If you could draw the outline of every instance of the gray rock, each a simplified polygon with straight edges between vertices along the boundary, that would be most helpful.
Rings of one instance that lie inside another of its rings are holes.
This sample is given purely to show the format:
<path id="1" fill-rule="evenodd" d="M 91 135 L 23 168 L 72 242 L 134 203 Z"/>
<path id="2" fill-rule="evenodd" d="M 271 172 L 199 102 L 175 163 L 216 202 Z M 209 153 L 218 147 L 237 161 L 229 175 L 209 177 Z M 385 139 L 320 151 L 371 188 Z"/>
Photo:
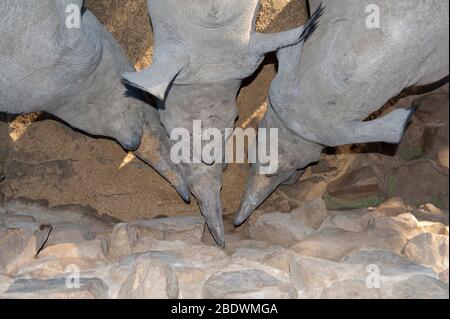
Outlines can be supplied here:
<path id="1" fill-rule="evenodd" d="M 131 254 L 138 238 L 138 234 L 136 232 L 135 228 L 128 224 L 120 223 L 115 226 L 110 237 L 108 251 L 108 258 L 114 258 Z"/>
<path id="2" fill-rule="evenodd" d="M 100 240 L 96 239 L 95 240 L 78 242 L 79 243 L 65 243 L 48 246 L 41 250 L 37 256 L 39 258 L 53 257 L 60 259 L 69 259 L 74 261 L 75 264 L 78 259 L 81 262 L 94 265 L 105 261 L 105 257 L 104 246 Z"/>
<path id="3" fill-rule="evenodd" d="M 274 268 L 278 269 L 287 273 L 290 273 L 291 267 L 291 263 L 298 255 L 293 251 L 289 249 L 278 249 L 273 252 L 269 252 L 265 257 L 262 262 L 267 265 Z"/>
<path id="4" fill-rule="evenodd" d="M 320 296 L 321 299 L 382 299 L 382 292 L 378 289 L 368 288 L 364 280 L 355 280 L 349 279 L 332 283 L 330 287 L 324 289 Z"/>
<path id="5" fill-rule="evenodd" d="M 296 218 L 300 220 L 308 226 L 317 230 L 328 216 L 329 212 L 323 199 L 319 198 L 312 201 L 303 204 L 298 208 L 292 211 L 291 214 Z"/>
<path id="6" fill-rule="evenodd" d="M 133 260 L 132 270 L 124 282 L 118 294 L 118 298 L 123 299 L 174 299 L 178 297 L 179 290 L 178 287 L 178 281 L 176 275 L 170 266 L 166 263 L 156 258 L 152 258 L 148 256 L 141 256 Z M 127 264 L 132 260 L 128 259 L 121 262 Z"/>
<path id="7" fill-rule="evenodd" d="M 404 254 L 410 259 L 418 263 L 432 268 L 435 272 L 439 273 L 449 268 L 449 239 L 448 235 L 440 235 L 429 233 L 425 233 L 423 234 L 419 234 L 408 242 L 404 249 Z"/>
<path id="8" fill-rule="evenodd" d="M 449 289 L 448 284 L 445 284 L 438 280 L 434 278 L 428 276 L 422 275 L 418 275 L 398 283 L 394 284 L 390 290 L 386 293 L 388 298 L 403 299 L 449 299 Z"/>
<path id="9" fill-rule="evenodd" d="M 138 237 L 152 237 L 158 240 L 165 240 L 172 241 L 179 240 L 191 243 L 200 243 L 203 237 L 205 221 L 200 217 L 173 217 L 169 218 L 161 218 L 150 220 L 145 220 L 134 222 L 131 225 L 135 230 Z"/>
<path id="10" fill-rule="evenodd" d="M 104 282 L 97 278 L 79 278 L 79 288 L 75 281 L 71 281 L 69 277 L 67 278 L 55 278 L 46 280 L 30 279 L 18 279 L 13 282 L 5 293 L 0 296 L 1 298 L 10 299 L 104 299 L 108 297 L 108 288 Z"/>
<path id="11" fill-rule="evenodd" d="M 247 271 L 221 272 L 210 277 L 204 285 L 204 298 L 219 299 L 264 299 L 268 298 L 273 299 L 292 299 L 297 297 L 297 293 L 295 289 L 278 280 L 274 277 L 261 270 Z"/>
<path id="12" fill-rule="evenodd" d="M 10 274 L 18 270 L 23 265 L 33 260 L 38 252 L 44 244 L 50 230 L 48 227 L 41 227 L 37 224 L 33 223 L 14 223 L 0 229 L 0 273 Z"/>
<path id="13" fill-rule="evenodd" d="M 362 250 L 343 259 L 342 262 L 348 264 L 361 265 L 367 268 L 368 266 L 375 265 L 379 268 L 379 275 L 387 277 L 403 276 L 410 277 L 416 275 L 427 275 L 432 277 L 436 277 L 436 274 L 428 268 L 422 266 L 402 256 L 386 250 Z"/>
<path id="14" fill-rule="evenodd" d="M 439 274 L 439 278 L 440 280 L 448 285 L 449 283 L 449 269 L 447 269 L 443 271 Z"/>
<path id="15" fill-rule="evenodd" d="M 14 280 L 12 277 L 6 275 L 0 274 L 0 294 L 1 294 L 7 290 Z"/>
<path id="16" fill-rule="evenodd" d="M 292 261 L 290 266 L 291 270 L 291 279 L 298 289 L 310 292 L 316 292 L 318 297 L 323 290 L 331 286 L 334 282 L 346 280 L 350 279 L 355 280 L 365 280 L 368 274 L 362 265 L 354 264 L 356 265 L 339 263 L 327 260 L 312 257 L 298 256 Z"/>
<path id="17" fill-rule="evenodd" d="M 205 271 L 195 268 L 177 268 L 174 270 L 178 279 L 179 297 L 181 299 L 202 299 L 203 295 L 203 288 L 204 284 L 208 278 L 208 276 Z"/>
<path id="18" fill-rule="evenodd" d="M 302 240 L 315 233 L 314 229 L 306 225 L 300 220 L 294 217 L 290 214 L 278 213 L 269 213 L 262 216 L 248 226 L 249 228 L 250 237 L 255 240 L 264 240 L 269 242 L 287 247 L 294 245 Z"/>
<path id="19" fill-rule="evenodd" d="M 370 213 L 367 209 L 358 210 L 347 212 L 341 212 L 327 218 L 320 226 L 319 231 L 328 228 L 336 228 L 341 229 L 345 231 L 352 232 L 362 232 L 368 228 L 370 221 L 376 217 L 377 215 Z"/>

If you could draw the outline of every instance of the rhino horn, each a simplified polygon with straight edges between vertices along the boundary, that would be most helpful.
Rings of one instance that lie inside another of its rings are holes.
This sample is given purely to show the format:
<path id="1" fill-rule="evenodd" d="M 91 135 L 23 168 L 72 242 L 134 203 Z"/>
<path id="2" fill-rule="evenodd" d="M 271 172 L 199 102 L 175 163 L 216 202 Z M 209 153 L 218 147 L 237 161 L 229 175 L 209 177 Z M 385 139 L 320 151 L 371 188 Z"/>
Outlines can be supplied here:
<path id="1" fill-rule="evenodd" d="M 297 171 L 282 173 L 271 176 L 260 174 L 253 168 L 248 179 L 244 196 L 239 209 L 234 218 L 234 225 L 238 227 L 243 224 L 258 207 L 278 188 L 278 186 L 289 180 L 294 174 L 296 178 L 298 178 Z"/>
<path id="2" fill-rule="evenodd" d="M 220 192 L 212 192 L 205 190 L 205 193 L 198 196 L 197 194 L 200 209 L 208 227 L 210 232 L 217 244 L 219 246 L 223 248 L 225 245 L 224 227 L 222 217 L 222 210 L 221 203 Z"/>
<path id="3" fill-rule="evenodd" d="M 222 185 L 222 164 L 215 164 L 211 166 L 191 164 L 186 164 L 183 168 L 185 169 L 184 174 L 186 177 L 190 189 L 197 200 L 201 212 L 205 220 L 211 234 L 216 242 L 220 247 L 224 247 L 225 245 L 224 227 L 222 217 L 221 191 Z"/>
<path id="4" fill-rule="evenodd" d="M 174 187 L 185 202 L 190 203 L 190 191 L 184 179 L 182 174 L 177 165 L 172 162 L 170 156 L 170 142 L 166 133 L 159 121 L 159 116 L 155 109 L 150 108 L 146 108 L 144 130 L 142 140 L 139 149 L 135 151 L 135 155 L 140 159 L 148 164 L 153 168 Z"/>

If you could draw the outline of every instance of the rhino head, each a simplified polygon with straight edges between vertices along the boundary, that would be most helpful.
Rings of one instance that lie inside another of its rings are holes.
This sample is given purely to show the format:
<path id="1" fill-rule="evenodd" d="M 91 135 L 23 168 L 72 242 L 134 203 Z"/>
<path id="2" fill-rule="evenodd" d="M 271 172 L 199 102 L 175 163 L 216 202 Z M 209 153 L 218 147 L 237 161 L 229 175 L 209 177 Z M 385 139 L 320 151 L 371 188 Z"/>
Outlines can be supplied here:
<path id="1" fill-rule="evenodd" d="M 306 26 L 274 34 L 263 34 L 256 32 L 256 21 L 260 0 L 195 0 L 191 1 L 177 0 L 148 0 L 149 11 L 153 26 L 155 43 L 153 64 L 147 69 L 138 73 L 134 72 L 125 72 L 123 78 L 125 83 L 145 91 L 158 98 L 162 123 L 169 134 L 179 128 L 184 128 L 192 134 L 192 121 L 201 121 L 205 128 L 218 129 L 222 134 L 224 145 L 227 138 L 226 130 L 233 128 L 237 116 L 236 97 L 243 79 L 253 74 L 257 69 L 267 53 L 302 41 L 315 28 L 316 18 L 312 19 Z M 197 199 L 202 213 L 216 242 L 221 246 L 225 245 L 222 217 L 222 210 L 220 196 L 223 166 L 213 160 L 202 158 L 201 163 L 183 164 L 181 169 L 191 191 Z"/>

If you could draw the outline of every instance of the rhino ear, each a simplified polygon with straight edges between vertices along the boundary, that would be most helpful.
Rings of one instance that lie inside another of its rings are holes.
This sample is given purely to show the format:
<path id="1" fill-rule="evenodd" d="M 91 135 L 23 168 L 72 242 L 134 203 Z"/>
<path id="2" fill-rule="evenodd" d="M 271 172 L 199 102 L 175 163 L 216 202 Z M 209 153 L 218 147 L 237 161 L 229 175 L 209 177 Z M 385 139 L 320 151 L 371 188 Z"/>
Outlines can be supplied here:
<path id="1" fill-rule="evenodd" d="M 189 63 L 189 58 L 183 45 L 171 34 L 165 34 L 161 31 L 162 36 L 157 39 L 155 43 L 155 50 L 152 65 L 146 70 L 139 72 L 129 72 L 122 75 L 123 80 L 125 83 L 147 92 L 160 99 L 164 100 L 168 89 L 179 73 L 185 69 Z"/>
<path id="2" fill-rule="evenodd" d="M 184 63 L 175 61 L 172 63 L 166 63 L 156 62 L 149 68 L 140 72 L 127 72 L 122 75 L 123 81 L 127 84 L 147 92 L 160 99 L 164 100 L 168 89 L 176 77 L 182 70 L 184 67 Z"/>

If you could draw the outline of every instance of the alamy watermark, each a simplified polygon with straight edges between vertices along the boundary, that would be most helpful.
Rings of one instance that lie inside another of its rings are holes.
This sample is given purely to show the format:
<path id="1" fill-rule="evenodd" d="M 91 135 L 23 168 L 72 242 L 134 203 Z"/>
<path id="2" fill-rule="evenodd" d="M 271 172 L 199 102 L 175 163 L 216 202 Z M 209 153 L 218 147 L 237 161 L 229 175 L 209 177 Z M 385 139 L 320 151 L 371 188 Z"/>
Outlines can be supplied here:
<path id="1" fill-rule="evenodd" d="M 66 10 L 67 15 L 65 24 L 68 29 L 80 29 L 81 25 L 81 9 L 78 5 L 74 4 L 70 4 L 66 6 Z"/>
<path id="2" fill-rule="evenodd" d="M 376 4 L 370 4 L 366 7 L 365 11 L 367 15 L 366 20 L 366 27 L 369 29 L 380 29 L 381 27 L 381 11 L 380 7 Z"/>
<path id="3" fill-rule="evenodd" d="M 192 128 L 192 134 L 187 128 L 178 128 L 171 130 L 170 139 L 175 143 L 172 147 L 170 156 L 173 163 L 178 164 L 193 164 L 205 163 L 209 165 L 216 163 L 234 163 L 241 164 L 246 163 L 246 152 L 245 143 L 248 142 L 248 163 L 259 163 L 259 174 L 276 174 L 279 165 L 278 132 L 277 128 L 266 129 L 262 128 L 256 130 L 252 128 L 243 129 L 239 128 L 228 128 L 223 131 L 216 128 L 209 128 L 203 129 L 201 120 L 194 120 Z M 258 143 L 253 143 L 256 139 Z"/>
<path id="4" fill-rule="evenodd" d="M 66 280 L 66 288 L 69 289 L 79 289 L 80 287 L 80 269 L 78 265 L 72 264 L 73 265 L 68 265 L 65 270 L 65 273 L 67 273 Z"/>
<path id="5" fill-rule="evenodd" d="M 374 264 L 371 264 L 366 267 L 366 272 L 369 274 L 366 279 L 366 287 L 369 289 L 380 289 L 381 287 L 381 271 L 379 266 Z"/>

